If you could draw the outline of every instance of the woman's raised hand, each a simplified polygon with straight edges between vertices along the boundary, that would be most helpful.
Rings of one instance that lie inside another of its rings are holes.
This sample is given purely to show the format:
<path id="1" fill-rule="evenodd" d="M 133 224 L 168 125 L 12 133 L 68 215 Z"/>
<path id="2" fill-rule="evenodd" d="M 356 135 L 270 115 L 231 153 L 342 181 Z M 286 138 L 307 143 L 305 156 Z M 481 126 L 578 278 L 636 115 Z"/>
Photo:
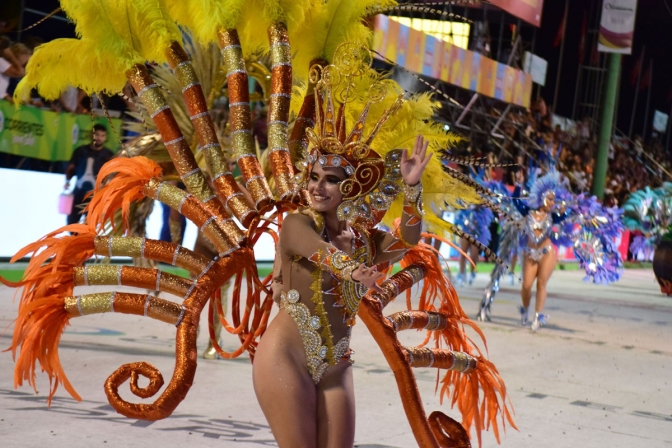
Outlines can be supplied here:
<path id="1" fill-rule="evenodd" d="M 420 181 L 422 174 L 426 166 L 430 161 L 433 154 L 427 152 L 429 142 L 425 140 L 420 134 L 416 139 L 413 151 L 409 156 L 405 150 L 402 152 L 401 163 L 400 167 L 403 180 L 406 185 L 412 186 L 418 184 Z"/>
<path id="2" fill-rule="evenodd" d="M 378 293 L 384 292 L 376 282 L 383 278 L 384 278 L 384 274 L 377 271 L 375 267 L 368 268 L 362 263 L 352 272 L 351 276 L 354 281 L 361 283 L 368 288 Z"/>

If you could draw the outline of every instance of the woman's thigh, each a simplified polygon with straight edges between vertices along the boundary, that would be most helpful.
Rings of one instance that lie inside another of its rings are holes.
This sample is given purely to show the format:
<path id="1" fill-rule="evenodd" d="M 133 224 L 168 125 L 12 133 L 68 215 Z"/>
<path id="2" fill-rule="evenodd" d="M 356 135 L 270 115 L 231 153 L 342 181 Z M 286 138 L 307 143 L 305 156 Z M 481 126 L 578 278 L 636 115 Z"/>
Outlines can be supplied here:
<path id="1" fill-rule="evenodd" d="M 549 253 L 545 254 L 539 262 L 537 277 L 538 277 L 538 288 L 540 283 L 544 288 L 553 272 L 557 262 L 555 251 L 551 250 Z"/>
<path id="2" fill-rule="evenodd" d="M 471 245 L 469 249 L 469 253 L 470 257 L 474 263 L 478 263 L 479 260 L 480 250 L 477 246 L 473 245 Z"/>
<path id="3" fill-rule="evenodd" d="M 323 448 L 350 448 L 354 445 L 355 425 L 355 408 L 354 385 L 351 363 L 345 361 L 340 361 L 327 371 L 317 387 L 317 419 L 318 447 Z"/>
<path id="4" fill-rule="evenodd" d="M 257 348 L 253 366 L 253 379 L 255 392 L 261 408 L 270 426 L 279 448 L 317 448 L 316 403 L 316 387 L 308 372 L 303 353 L 303 344 L 293 319 L 282 311 L 268 327 Z"/>
<path id="5" fill-rule="evenodd" d="M 538 272 L 538 263 L 534 262 L 530 257 L 526 255 L 523 259 L 522 265 L 523 273 L 523 289 L 531 289 Z"/>

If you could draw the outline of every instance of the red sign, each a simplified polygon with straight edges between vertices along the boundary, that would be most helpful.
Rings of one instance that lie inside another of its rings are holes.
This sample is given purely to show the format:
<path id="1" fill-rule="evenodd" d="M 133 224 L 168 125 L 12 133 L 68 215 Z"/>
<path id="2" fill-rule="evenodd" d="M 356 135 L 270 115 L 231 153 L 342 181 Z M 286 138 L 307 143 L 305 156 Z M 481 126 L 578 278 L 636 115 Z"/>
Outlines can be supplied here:
<path id="1" fill-rule="evenodd" d="M 499 7 L 513 15 L 518 17 L 540 28 L 543 4 L 543 0 L 489 0 L 489 2 Z"/>

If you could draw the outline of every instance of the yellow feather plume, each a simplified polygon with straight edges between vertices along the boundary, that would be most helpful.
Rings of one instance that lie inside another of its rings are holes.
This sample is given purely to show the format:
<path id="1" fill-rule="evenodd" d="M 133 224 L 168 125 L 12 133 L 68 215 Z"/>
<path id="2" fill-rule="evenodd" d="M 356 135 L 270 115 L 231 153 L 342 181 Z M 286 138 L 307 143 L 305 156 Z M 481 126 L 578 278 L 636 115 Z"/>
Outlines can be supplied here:
<path id="1" fill-rule="evenodd" d="M 292 119 L 296 117 L 300 111 L 301 108 L 308 90 L 308 86 L 306 82 L 296 81 L 295 82 L 292 88 L 292 92 L 290 106 L 290 115 Z"/>
<path id="2" fill-rule="evenodd" d="M 139 54 L 133 46 L 128 44 L 133 40 L 127 18 L 127 1 L 116 1 L 108 0 L 104 1 L 60 0 L 61 7 L 70 19 L 74 20 L 77 37 L 85 41 L 90 41 L 96 44 L 94 55 L 107 55 L 111 54 L 125 61 L 128 66 L 140 61 Z M 70 58 L 76 58 L 81 54 L 66 54 Z"/>
<path id="3" fill-rule="evenodd" d="M 264 53 L 268 51 L 268 39 L 266 30 L 272 23 L 280 21 L 285 23 L 290 30 L 296 28 L 305 19 L 305 13 L 310 7 L 310 0 L 229 0 L 225 1 L 217 0 L 167 0 L 168 11 L 175 21 L 188 28 L 202 45 L 217 42 L 217 34 L 220 29 L 237 29 L 245 57 L 249 58 L 252 54 Z"/>
<path id="4" fill-rule="evenodd" d="M 166 62 L 166 51 L 173 42 L 181 42 L 181 33 L 169 13 L 164 0 L 127 0 L 123 1 L 107 0 L 112 3 L 126 3 L 125 9 L 128 15 L 130 29 L 134 39 L 130 42 L 139 53 L 148 61 Z M 127 18 L 122 14 L 113 17 L 115 24 L 123 27 L 123 23 Z"/>
<path id="5" fill-rule="evenodd" d="M 32 89 L 37 88 L 41 95 L 48 100 L 57 99 L 64 90 L 70 85 L 81 88 L 89 94 L 101 92 L 111 95 L 121 91 L 126 83 L 126 78 L 124 74 L 127 68 L 127 62 L 109 53 L 96 53 L 96 42 L 74 39 L 57 39 L 39 46 L 29 61 L 26 70 L 26 75 L 17 86 L 13 97 L 17 103 L 28 100 Z"/>
<path id="6" fill-rule="evenodd" d="M 75 22 L 78 39 L 58 39 L 39 47 L 26 68 L 27 75 L 16 89 L 15 96 L 17 100 L 26 100 L 31 88 L 37 88 L 46 99 L 55 99 L 69 85 L 81 88 L 88 94 L 100 92 L 114 94 L 121 91 L 126 82 L 125 72 L 134 65 L 148 60 L 162 62 L 166 60 L 165 53 L 172 41 L 180 40 L 179 30 L 168 14 L 163 0 L 116 0 L 95 1 L 62 0 L 61 5 L 66 14 Z"/>
<path id="7" fill-rule="evenodd" d="M 296 51 L 291 36 L 291 32 L 305 22 L 305 12 L 313 7 L 311 0 L 248 0 L 238 22 L 238 30 L 244 57 L 249 59 L 260 54 L 268 53 L 268 37 L 266 31 L 271 24 L 279 21 L 286 24 L 290 35 L 290 44 L 293 52 Z"/>
<path id="8" fill-rule="evenodd" d="M 249 3 L 249 0 L 229 0 L 225 1 L 205 0 L 166 0 L 167 9 L 172 18 L 181 25 L 187 27 L 199 42 L 203 45 L 207 45 L 218 41 L 218 36 L 217 34 L 220 29 L 229 29 L 236 28 L 240 19 L 242 12 Z"/>
<path id="9" fill-rule="evenodd" d="M 316 58 L 322 58 L 330 60 L 336 48 L 345 41 L 361 44 L 370 47 L 372 32 L 362 21 L 368 16 L 367 10 L 375 6 L 380 7 L 394 6 L 398 3 L 394 0 L 331 0 L 325 4 L 316 1 L 306 13 L 306 18 L 296 30 L 290 29 L 290 40 L 294 54 L 293 63 L 294 78 L 307 79 L 310 62 Z"/>
<path id="10" fill-rule="evenodd" d="M 427 230 L 445 238 L 451 232 L 452 226 L 441 219 L 442 211 L 448 208 L 463 208 L 468 205 L 481 203 L 482 199 L 474 189 L 444 174 L 438 153 L 438 149 L 451 147 L 462 138 L 446 131 L 432 119 L 441 104 L 433 100 L 430 94 L 426 93 L 412 96 L 404 102 L 401 108 L 384 124 L 371 144 L 371 148 L 383 157 L 392 149 L 401 149 L 412 150 L 418 135 L 422 135 L 429 143 L 429 150 L 435 153 L 422 175 L 424 209 L 426 213 L 424 220 Z M 364 75 L 354 80 L 354 87 L 349 97 L 354 99 L 346 105 L 346 130 L 352 129 L 364 108 L 368 94 L 368 90 L 375 82 L 386 91 L 386 97 L 381 101 L 370 105 L 368 119 L 365 125 L 364 133 L 365 139 L 376 124 L 377 119 L 389 109 L 402 90 L 398 84 L 373 70 L 368 70 Z M 383 223 L 392 228 L 394 220 L 402 215 L 404 198 L 403 194 L 398 196 L 384 217 Z"/>

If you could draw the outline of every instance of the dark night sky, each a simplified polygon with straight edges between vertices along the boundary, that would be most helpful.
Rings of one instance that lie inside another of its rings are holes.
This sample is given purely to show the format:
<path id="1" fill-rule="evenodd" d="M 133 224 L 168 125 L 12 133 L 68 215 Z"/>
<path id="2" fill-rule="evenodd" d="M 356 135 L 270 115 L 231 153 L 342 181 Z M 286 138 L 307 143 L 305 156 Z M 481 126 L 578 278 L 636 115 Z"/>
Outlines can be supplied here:
<path id="1" fill-rule="evenodd" d="M 631 81 L 631 73 L 639 58 L 644 45 L 646 45 L 646 57 L 644 65 L 643 76 L 650 59 L 653 59 L 653 72 L 651 102 L 649 114 L 649 130 L 654 108 L 669 114 L 671 105 L 672 76 L 672 60 L 669 55 L 672 51 L 672 16 L 663 2 L 665 1 L 672 7 L 672 0 L 639 0 L 636 21 L 633 55 L 622 55 L 621 81 L 619 93 L 617 127 L 627 133 L 630 123 L 635 91 Z M 557 113 L 563 116 L 571 116 L 576 83 L 580 36 L 584 12 L 596 6 L 602 0 L 569 0 L 569 10 L 565 46 L 565 51 L 559 95 Z M 546 85 L 541 94 L 550 105 L 553 99 L 560 47 L 554 48 L 553 43 L 561 23 L 564 11 L 565 0 L 545 0 L 541 27 L 538 31 L 537 38 L 536 53 L 547 60 L 549 65 Z M 635 133 L 641 133 L 643 125 L 647 91 L 642 89 L 639 94 L 635 123 Z M 586 62 L 590 55 L 590 49 L 586 48 Z"/>
<path id="2" fill-rule="evenodd" d="M 639 57 L 642 47 L 646 45 L 645 68 L 652 57 L 654 63 L 651 103 L 649 122 L 652 118 L 654 108 L 669 114 L 672 98 L 672 50 L 672 14 L 666 9 L 665 1 L 672 7 L 672 0 L 639 0 L 637 16 L 633 54 L 623 56 L 618 106 L 617 127 L 628 132 L 634 97 L 634 88 L 631 84 L 631 72 Z M 563 116 L 571 116 L 576 83 L 579 46 L 584 11 L 597 11 L 602 0 L 568 0 L 570 7 L 565 42 L 565 50 L 557 113 Z M 548 61 L 548 72 L 546 85 L 542 90 L 542 95 L 550 106 L 552 102 L 560 48 L 552 46 L 563 17 L 565 0 L 545 0 L 541 27 L 537 32 L 535 53 Z M 50 18 L 46 23 L 24 33 L 24 38 L 32 34 L 48 40 L 58 37 L 74 37 L 74 25 Z M 635 125 L 635 132 L 640 134 L 643 124 L 647 90 L 641 90 L 639 96 Z M 58 0 L 25 0 L 25 7 L 47 11 L 51 11 L 58 7 Z M 24 27 L 39 20 L 39 16 L 25 12 Z M 586 61 L 590 55 L 590 48 L 586 48 Z"/>

